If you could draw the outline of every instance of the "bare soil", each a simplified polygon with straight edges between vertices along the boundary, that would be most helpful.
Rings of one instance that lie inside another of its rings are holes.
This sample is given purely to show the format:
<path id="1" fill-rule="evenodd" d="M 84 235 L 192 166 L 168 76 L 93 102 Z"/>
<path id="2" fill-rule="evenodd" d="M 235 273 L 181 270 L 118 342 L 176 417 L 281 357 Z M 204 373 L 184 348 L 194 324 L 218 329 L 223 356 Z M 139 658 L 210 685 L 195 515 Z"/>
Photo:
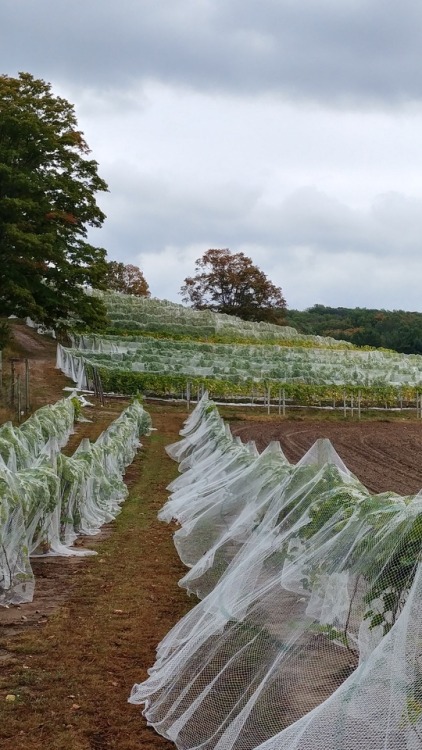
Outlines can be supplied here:
<path id="1" fill-rule="evenodd" d="M 266 419 L 231 423 L 232 432 L 244 441 L 255 440 L 258 448 L 261 452 L 271 440 L 279 440 L 282 448 L 289 461 L 296 463 L 306 452 L 318 438 L 328 438 L 346 465 L 371 492 L 393 491 L 402 495 L 415 494 L 422 488 L 422 420 L 396 419 L 389 421 L 329 421 L 280 419 L 274 417 L 270 422 Z"/>
<path id="2" fill-rule="evenodd" d="M 41 558 L 33 561 L 37 584 L 33 603 L 0 610 L 0 747 L 4 750 L 162 750 L 175 747 L 148 728 L 137 707 L 126 704 L 132 685 L 145 679 L 155 660 L 156 645 L 194 603 L 176 583 L 185 572 L 172 543 L 173 528 L 157 521 L 157 512 L 167 498 L 166 486 L 177 474 L 177 466 L 165 455 L 164 446 L 176 440 L 186 414 L 185 408 L 169 404 L 147 403 L 156 431 L 142 441 L 144 445 L 125 476 L 130 493 L 119 517 L 96 538 L 80 539 L 80 544 L 98 552 L 97 556 L 86 558 Z M 415 493 L 422 487 L 422 421 L 411 420 L 344 422 L 251 417 L 250 413 L 224 410 L 234 432 L 244 440 L 255 439 L 260 450 L 271 440 L 279 440 L 290 461 L 297 461 L 318 437 L 328 437 L 350 470 L 372 491 L 394 490 L 402 494 Z M 34 331 L 15 324 L 16 340 L 8 355 L 31 359 L 31 408 L 60 399 L 69 381 L 55 369 L 55 342 L 39 337 Z M 95 439 L 126 403 L 109 399 L 103 408 L 97 403 L 83 413 L 93 422 L 79 424 L 66 450 L 72 452 L 82 436 Z M 4 391 L 0 419 L 13 417 Z"/>

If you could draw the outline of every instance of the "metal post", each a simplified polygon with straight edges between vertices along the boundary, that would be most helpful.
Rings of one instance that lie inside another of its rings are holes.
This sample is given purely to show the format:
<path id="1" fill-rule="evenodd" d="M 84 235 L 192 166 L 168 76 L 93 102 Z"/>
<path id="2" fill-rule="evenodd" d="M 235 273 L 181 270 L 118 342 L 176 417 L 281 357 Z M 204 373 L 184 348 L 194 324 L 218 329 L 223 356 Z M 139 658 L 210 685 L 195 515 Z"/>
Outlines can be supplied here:
<path id="1" fill-rule="evenodd" d="M 270 387 L 268 387 L 267 394 L 267 400 L 268 398 L 267 407 L 267 413 L 270 414 L 271 398 Z"/>
<path id="2" fill-rule="evenodd" d="M 190 406 L 190 383 L 191 382 L 187 381 L 186 388 L 186 393 L 187 409 L 189 412 Z"/>
<path id="3" fill-rule="evenodd" d="M 347 414 L 346 397 L 346 391 L 344 391 L 343 394 L 343 408 L 344 416 L 346 419 Z"/>

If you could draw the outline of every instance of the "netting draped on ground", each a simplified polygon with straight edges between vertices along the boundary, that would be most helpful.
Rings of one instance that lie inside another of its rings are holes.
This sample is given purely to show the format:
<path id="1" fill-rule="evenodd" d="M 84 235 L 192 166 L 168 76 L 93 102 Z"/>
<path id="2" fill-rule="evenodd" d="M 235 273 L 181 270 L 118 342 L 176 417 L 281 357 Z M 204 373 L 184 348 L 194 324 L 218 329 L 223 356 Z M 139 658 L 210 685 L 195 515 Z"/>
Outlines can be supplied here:
<path id="1" fill-rule="evenodd" d="M 191 567 L 181 583 L 204 598 L 170 631 L 157 648 L 157 659 L 145 682 L 134 686 L 130 701 L 145 704 L 145 717 L 156 730 L 185 750 L 239 750 L 292 748 L 300 750 L 416 749 L 422 738 L 422 706 L 421 575 L 419 566 L 422 532 L 422 497 L 401 497 L 392 493 L 373 495 L 350 473 L 327 440 L 318 440 L 297 465 L 289 465 L 279 449 L 271 448 L 266 454 L 250 456 L 242 471 L 227 472 L 224 486 L 219 485 L 220 448 L 231 438 L 215 410 L 205 397 L 191 416 L 182 440 L 167 452 L 186 463 L 179 480 L 186 478 L 169 500 L 166 517 L 174 507 L 181 527 L 175 534 L 176 544 Z M 208 470 L 208 483 L 201 483 L 201 464 Z M 243 450 L 232 440 L 225 453 Z M 215 485 L 208 461 L 215 456 Z M 184 512 L 181 498 L 183 491 L 187 500 Z"/>
<path id="2" fill-rule="evenodd" d="M 34 580 L 30 562 L 30 555 L 85 555 L 94 553 L 85 549 L 71 547 L 78 535 L 95 535 L 103 524 L 115 518 L 127 494 L 127 489 L 122 479 L 125 467 L 132 461 L 139 444 L 139 436 L 148 432 L 151 420 L 139 402 L 134 401 L 102 434 L 94 444 L 84 439 L 70 458 L 59 452 L 42 450 L 38 457 L 32 459 L 30 467 L 16 469 L 15 460 L 10 467 L 3 461 L 0 467 L 0 605 L 29 601 L 33 598 Z M 36 413 L 32 422 L 40 421 Z"/>

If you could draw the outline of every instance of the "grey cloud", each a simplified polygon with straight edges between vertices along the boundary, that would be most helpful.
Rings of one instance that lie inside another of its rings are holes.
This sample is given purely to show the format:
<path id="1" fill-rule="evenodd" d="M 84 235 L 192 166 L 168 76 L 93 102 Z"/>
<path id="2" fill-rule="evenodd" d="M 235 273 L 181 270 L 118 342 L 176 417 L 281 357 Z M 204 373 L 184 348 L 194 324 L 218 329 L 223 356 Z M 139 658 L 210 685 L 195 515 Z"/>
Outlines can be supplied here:
<path id="1" fill-rule="evenodd" d="M 259 199 L 259 190 L 227 183 L 205 189 L 181 184 L 168 183 L 155 178 L 148 178 L 138 174 L 126 164 L 108 172 L 106 178 L 113 186 L 112 194 L 101 196 L 101 206 L 108 217 L 103 229 L 91 233 L 92 241 L 107 248 L 111 257 L 149 251 L 153 248 L 161 248 L 171 245 L 196 243 L 203 246 L 204 251 L 212 245 L 218 247 L 235 247 L 238 241 L 239 230 L 253 211 Z"/>
<path id="2" fill-rule="evenodd" d="M 104 207 L 109 216 L 104 228 L 92 236 L 93 241 L 106 247 L 110 258 L 138 265 L 143 269 L 154 295 L 180 301 L 179 289 L 185 277 L 193 273 L 195 260 L 210 247 L 228 247 L 233 251 L 243 251 L 283 290 L 290 307 L 308 307 L 318 302 L 333 305 L 421 309 L 419 283 L 422 272 L 422 259 L 420 255 L 420 238 L 422 234 L 422 200 L 392 192 L 377 196 L 367 209 L 358 210 L 315 187 L 305 186 L 270 207 L 263 202 L 260 191 L 231 185 L 201 187 L 175 184 L 169 181 L 143 177 L 125 164 L 122 172 L 116 167 L 110 178 L 114 185 L 113 194 L 104 197 L 110 203 Z"/>
<path id="3" fill-rule="evenodd" d="M 277 92 L 281 95 L 341 104 L 364 102 L 372 105 L 420 100 L 422 90 L 421 70 L 422 56 L 421 34 L 422 8 L 415 0 L 404 0 L 399 4 L 386 4 L 378 0 L 350 0 L 341 2 L 306 0 L 300 3 L 289 0 L 227 0 L 223 3 L 210 0 L 102 0 L 75 0 L 65 6 L 56 0 L 39 0 L 25 3 L 21 0 L 2 0 L 0 11 L 0 59 L 3 72 L 11 74 L 23 69 L 45 78 L 95 88 L 127 89 L 136 82 L 152 80 L 204 90 L 246 93 Z"/>
<path id="4" fill-rule="evenodd" d="M 274 247 L 280 253 L 304 253 L 304 260 L 323 256 L 334 258 L 346 255 L 372 257 L 375 263 L 405 254 L 408 259 L 420 257 L 420 238 L 422 234 L 422 200 L 408 197 L 397 192 L 378 196 L 367 210 L 357 210 L 313 187 L 304 187 L 293 192 L 277 205 L 265 206 L 259 190 L 230 184 L 204 187 L 171 184 L 163 180 L 139 176 L 126 165 L 123 172 L 116 171 L 112 177 L 114 195 L 104 196 L 102 206 L 109 216 L 104 228 L 93 235 L 97 244 L 107 247 L 110 257 L 132 262 L 136 253 L 159 253 L 169 246 L 183 247 L 194 246 L 199 247 L 198 257 L 210 247 L 229 247 L 233 252 L 254 246 L 260 247 L 264 258 L 267 251 L 269 267 L 272 263 Z"/>

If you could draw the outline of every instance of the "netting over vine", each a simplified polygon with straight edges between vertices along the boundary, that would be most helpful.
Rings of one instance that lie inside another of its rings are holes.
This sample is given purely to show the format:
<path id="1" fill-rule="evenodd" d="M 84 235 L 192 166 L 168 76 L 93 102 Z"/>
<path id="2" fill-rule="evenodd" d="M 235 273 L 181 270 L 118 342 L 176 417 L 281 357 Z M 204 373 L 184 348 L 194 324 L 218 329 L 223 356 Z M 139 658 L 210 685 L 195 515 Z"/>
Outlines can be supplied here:
<path id="1" fill-rule="evenodd" d="M 149 332 L 181 335 L 201 339 L 217 336 L 222 339 L 233 340 L 280 341 L 293 338 L 298 342 L 313 342 L 315 346 L 320 342 L 329 345 L 353 348 L 349 342 L 341 342 L 329 337 L 301 335 L 293 327 L 276 325 L 265 322 L 255 322 L 242 320 L 236 316 L 217 313 L 207 310 L 197 310 L 165 300 L 108 292 L 101 294 L 106 306 L 111 329 L 116 332 Z"/>
<path id="2" fill-rule="evenodd" d="M 13 428 L 10 423 L 0 428 L 0 606 L 32 600 L 35 585 L 30 560 L 31 555 L 77 555 L 96 554 L 91 551 L 72 547 L 77 535 L 95 535 L 103 524 L 114 519 L 127 495 L 127 489 L 122 479 L 125 467 L 132 461 L 139 444 L 139 437 L 150 429 L 150 418 L 139 402 L 134 402 L 92 443 L 84 438 L 72 456 L 66 456 L 58 450 L 66 442 L 73 425 L 73 405 L 70 398 L 50 407 L 42 407 L 19 428 Z"/>
<path id="3" fill-rule="evenodd" d="M 203 599 L 171 630 L 157 648 L 157 659 L 146 681 L 134 687 L 130 701 L 145 704 L 145 716 L 157 731 L 175 742 L 178 748 L 209 750 L 312 750 L 416 750 L 422 743 L 422 574 L 420 564 L 422 541 L 422 496 L 401 497 L 393 493 L 371 494 L 346 467 L 327 440 L 318 440 L 297 465 L 289 465 L 278 446 L 272 446 L 262 455 L 232 439 L 214 406 L 204 398 L 186 424 L 182 441 L 167 449 L 184 470 L 171 486 L 171 496 L 161 515 L 163 519 L 176 518 L 181 526 L 174 539 L 189 570 L 181 583 Z"/>

